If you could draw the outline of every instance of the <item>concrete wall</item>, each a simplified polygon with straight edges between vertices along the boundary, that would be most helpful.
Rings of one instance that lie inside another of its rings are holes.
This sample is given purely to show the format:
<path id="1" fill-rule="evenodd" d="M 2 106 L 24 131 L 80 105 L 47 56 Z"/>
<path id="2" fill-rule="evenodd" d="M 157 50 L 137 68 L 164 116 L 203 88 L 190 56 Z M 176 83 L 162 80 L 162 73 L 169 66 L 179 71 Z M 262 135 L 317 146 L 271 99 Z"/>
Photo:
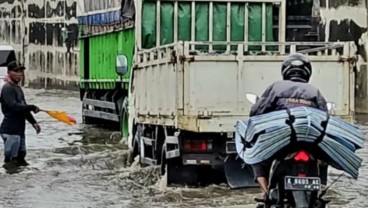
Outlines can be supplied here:
<path id="1" fill-rule="evenodd" d="M 77 21 L 76 16 L 77 4 L 75 0 L 0 0 L 0 43 L 4 42 L 13 45 L 17 52 L 17 57 L 27 68 L 25 75 L 25 85 L 28 86 L 67 88 L 77 88 L 78 73 L 78 53 L 73 51 L 67 54 L 67 48 L 62 44 L 61 27 L 67 27 L 69 31 L 72 31 L 71 35 L 77 37 Z M 78 50 L 77 39 L 74 37 L 74 50 Z"/>
<path id="2" fill-rule="evenodd" d="M 367 27 L 368 23 L 367 21 L 368 17 L 367 10 L 367 0 L 320 0 L 319 8 L 316 10 L 321 19 L 320 25 L 321 29 L 320 31 L 325 41 L 333 42 L 338 41 L 355 41 L 356 48 L 353 49 L 356 55 L 357 61 L 357 68 L 355 69 L 356 75 L 356 109 L 358 113 L 368 113 L 368 85 L 367 81 L 368 77 L 367 68 L 368 49 L 367 44 L 368 36 Z"/>

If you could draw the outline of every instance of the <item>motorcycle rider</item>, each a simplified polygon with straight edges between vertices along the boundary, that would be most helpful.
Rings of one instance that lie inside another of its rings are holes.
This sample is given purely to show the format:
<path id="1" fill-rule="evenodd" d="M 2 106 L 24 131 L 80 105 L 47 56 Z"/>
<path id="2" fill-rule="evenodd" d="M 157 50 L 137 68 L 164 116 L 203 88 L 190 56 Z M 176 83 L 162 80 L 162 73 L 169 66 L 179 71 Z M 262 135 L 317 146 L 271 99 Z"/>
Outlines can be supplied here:
<path id="1" fill-rule="evenodd" d="M 307 56 L 299 53 L 295 53 L 288 56 L 284 61 L 282 65 L 281 72 L 283 80 L 277 81 L 267 88 L 259 99 L 252 107 L 250 113 L 250 117 L 275 111 L 290 108 L 290 107 L 303 106 L 313 107 L 328 112 L 326 100 L 318 89 L 308 83 L 312 74 L 312 66 Z M 270 171 L 272 160 L 270 159 L 253 165 L 252 167 L 255 179 L 259 184 L 264 194 L 267 195 L 269 171 Z"/>

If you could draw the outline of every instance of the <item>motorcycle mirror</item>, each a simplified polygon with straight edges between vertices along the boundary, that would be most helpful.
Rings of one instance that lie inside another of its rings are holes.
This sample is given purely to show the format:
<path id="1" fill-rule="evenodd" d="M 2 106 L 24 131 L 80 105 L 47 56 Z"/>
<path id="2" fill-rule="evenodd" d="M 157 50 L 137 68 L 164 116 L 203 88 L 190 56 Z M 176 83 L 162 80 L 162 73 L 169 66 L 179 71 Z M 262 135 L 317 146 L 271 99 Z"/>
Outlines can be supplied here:
<path id="1" fill-rule="evenodd" d="M 246 93 L 246 96 L 247 100 L 253 104 L 254 104 L 258 101 L 259 97 L 257 95 L 250 93 Z"/>
<path id="2" fill-rule="evenodd" d="M 336 106 L 335 103 L 331 102 L 327 102 L 327 109 L 330 111 L 331 110 Z"/>

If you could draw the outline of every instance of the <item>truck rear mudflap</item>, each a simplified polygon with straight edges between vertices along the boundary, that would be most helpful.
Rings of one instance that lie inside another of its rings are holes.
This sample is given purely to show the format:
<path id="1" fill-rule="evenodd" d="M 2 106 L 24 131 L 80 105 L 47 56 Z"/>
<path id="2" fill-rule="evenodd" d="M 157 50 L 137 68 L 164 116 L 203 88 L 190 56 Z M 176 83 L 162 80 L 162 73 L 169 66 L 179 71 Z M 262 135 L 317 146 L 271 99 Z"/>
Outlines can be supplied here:
<path id="1" fill-rule="evenodd" d="M 226 159 L 224 163 L 224 165 L 225 175 L 229 186 L 234 189 L 239 188 L 245 188 L 258 187 L 258 183 L 255 183 L 254 176 L 251 166 L 246 164 L 239 158 L 238 158 L 237 154 L 230 154 Z"/>

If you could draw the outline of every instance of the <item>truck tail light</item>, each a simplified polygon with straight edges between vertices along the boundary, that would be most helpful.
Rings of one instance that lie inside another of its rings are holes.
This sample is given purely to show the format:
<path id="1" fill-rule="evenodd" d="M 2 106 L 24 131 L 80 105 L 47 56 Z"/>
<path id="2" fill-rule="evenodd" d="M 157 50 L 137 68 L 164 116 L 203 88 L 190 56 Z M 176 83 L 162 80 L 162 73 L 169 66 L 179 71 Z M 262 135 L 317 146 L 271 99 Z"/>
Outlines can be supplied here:
<path id="1" fill-rule="evenodd" d="M 204 139 L 185 139 L 183 144 L 183 148 L 184 152 L 207 152 L 212 150 L 212 142 L 208 140 Z"/>

